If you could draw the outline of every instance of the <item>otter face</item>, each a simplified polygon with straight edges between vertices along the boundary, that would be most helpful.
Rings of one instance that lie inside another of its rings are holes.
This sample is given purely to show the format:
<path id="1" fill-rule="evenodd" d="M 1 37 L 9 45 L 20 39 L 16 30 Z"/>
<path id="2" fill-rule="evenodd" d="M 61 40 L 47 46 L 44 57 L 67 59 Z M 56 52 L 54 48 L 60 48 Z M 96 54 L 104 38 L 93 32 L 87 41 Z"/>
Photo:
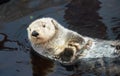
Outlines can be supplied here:
<path id="1" fill-rule="evenodd" d="M 45 18 L 41 18 L 41 19 L 36 20 L 30 24 L 28 28 L 27 29 L 28 33 L 28 37 L 31 42 L 35 44 L 38 44 L 43 43 L 49 40 L 54 36 L 56 28 L 55 30 L 55 27 L 51 21 L 53 20 L 51 19 L 47 18 L 49 19 Z"/>

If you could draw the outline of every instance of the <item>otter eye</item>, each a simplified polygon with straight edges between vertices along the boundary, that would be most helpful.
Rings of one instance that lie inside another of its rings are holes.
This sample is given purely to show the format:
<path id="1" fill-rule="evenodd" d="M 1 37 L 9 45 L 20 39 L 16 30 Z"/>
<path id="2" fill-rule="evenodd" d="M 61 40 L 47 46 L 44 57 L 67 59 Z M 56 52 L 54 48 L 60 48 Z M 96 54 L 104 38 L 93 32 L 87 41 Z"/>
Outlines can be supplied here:
<path id="1" fill-rule="evenodd" d="M 43 25 L 44 28 L 47 26 Z"/>

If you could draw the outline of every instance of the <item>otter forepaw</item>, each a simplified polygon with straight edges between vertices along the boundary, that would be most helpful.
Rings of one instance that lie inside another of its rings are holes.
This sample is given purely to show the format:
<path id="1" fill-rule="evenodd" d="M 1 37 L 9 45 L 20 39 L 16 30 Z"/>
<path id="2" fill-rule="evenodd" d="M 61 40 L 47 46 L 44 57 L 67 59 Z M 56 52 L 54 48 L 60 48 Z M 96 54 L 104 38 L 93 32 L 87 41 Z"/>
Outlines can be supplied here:
<path id="1" fill-rule="evenodd" d="M 79 43 L 74 42 L 70 42 L 68 45 L 68 46 L 72 46 L 76 47 L 77 50 L 80 50 L 81 47 Z"/>

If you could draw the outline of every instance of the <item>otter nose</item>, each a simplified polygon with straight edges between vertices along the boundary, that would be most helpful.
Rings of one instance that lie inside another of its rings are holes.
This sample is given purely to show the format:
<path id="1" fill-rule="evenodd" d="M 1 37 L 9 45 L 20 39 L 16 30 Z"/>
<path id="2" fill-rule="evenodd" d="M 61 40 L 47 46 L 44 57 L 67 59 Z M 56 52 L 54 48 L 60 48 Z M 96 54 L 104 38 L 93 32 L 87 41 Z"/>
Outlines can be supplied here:
<path id="1" fill-rule="evenodd" d="M 34 31 L 32 32 L 32 36 L 36 37 L 40 34 L 38 32 Z"/>

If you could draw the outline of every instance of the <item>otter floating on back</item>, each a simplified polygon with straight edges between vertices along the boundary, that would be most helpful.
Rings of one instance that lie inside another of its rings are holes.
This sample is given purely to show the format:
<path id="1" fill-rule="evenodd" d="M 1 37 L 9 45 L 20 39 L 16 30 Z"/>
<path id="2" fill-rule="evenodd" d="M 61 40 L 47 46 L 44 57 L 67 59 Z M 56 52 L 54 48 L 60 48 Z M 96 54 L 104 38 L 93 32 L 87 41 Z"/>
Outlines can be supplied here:
<path id="1" fill-rule="evenodd" d="M 31 23 L 27 29 L 28 33 L 28 37 L 31 44 L 34 50 L 41 55 L 47 57 L 51 59 L 56 60 L 64 64 L 73 64 L 73 63 L 82 59 L 87 59 L 98 58 L 107 57 L 114 58 L 119 56 L 120 46 L 120 42 L 118 41 L 110 41 L 94 39 L 92 38 L 83 36 L 79 34 L 78 33 L 68 29 L 64 27 L 55 20 L 55 19 L 47 17 L 48 18 L 41 18 L 36 20 Z"/>

